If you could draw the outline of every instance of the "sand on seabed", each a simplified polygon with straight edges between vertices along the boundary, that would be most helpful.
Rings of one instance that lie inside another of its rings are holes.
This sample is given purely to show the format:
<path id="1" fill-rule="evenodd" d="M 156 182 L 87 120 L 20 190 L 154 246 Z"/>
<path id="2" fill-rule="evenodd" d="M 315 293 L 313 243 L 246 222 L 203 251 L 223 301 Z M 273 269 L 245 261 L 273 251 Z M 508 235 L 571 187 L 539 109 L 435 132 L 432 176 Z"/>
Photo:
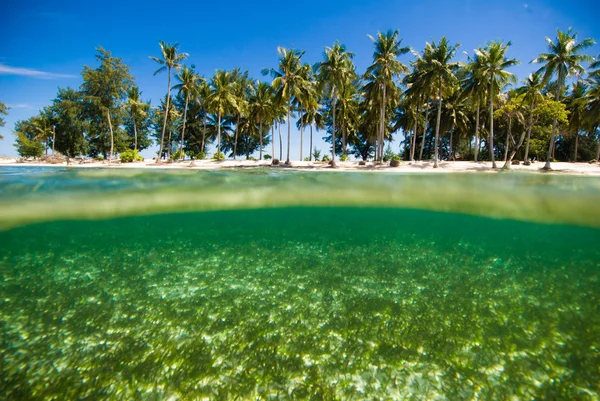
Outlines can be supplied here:
<path id="1" fill-rule="evenodd" d="M 147 159 L 142 162 L 126 163 L 112 161 L 110 165 L 107 161 L 94 161 L 82 163 L 78 161 L 73 161 L 67 166 L 77 168 L 141 168 L 154 169 L 158 168 L 175 169 L 213 170 L 218 169 L 267 167 L 307 171 L 363 171 L 396 172 L 408 173 L 412 172 L 425 173 L 474 172 L 484 172 L 491 173 L 502 171 L 503 161 L 496 162 L 498 169 L 492 169 L 492 163 L 487 161 L 482 162 L 462 161 L 439 161 L 439 168 L 433 168 L 433 160 L 411 162 L 402 161 L 399 167 L 390 167 L 388 162 L 381 165 L 376 165 L 372 162 L 367 162 L 366 166 L 360 166 L 357 161 L 336 162 L 337 168 L 333 169 L 325 162 L 319 162 L 291 161 L 290 166 L 282 163 L 278 166 L 271 166 L 271 161 L 227 160 L 219 162 L 212 160 L 183 161 L 170 163 L 163 162 L 158 164 L 153 159 Z M 552 163 L 552 171 L 543 171 L 544 162 L 538 161 L 528 166 L 522 165 L 511 165 L 511 170 L 518 171 L 553 173 L 580 175 L 600 176 L 600 163 L 594 163 L 580 162 L 576 163 L 564 162 L 558 162 Z M 0 158 L 0 166 L 31 166 L 66 167 L 68 163 L 52 164 L 36 161 L 28 161 L 19 163 L 17 158 Z"/>

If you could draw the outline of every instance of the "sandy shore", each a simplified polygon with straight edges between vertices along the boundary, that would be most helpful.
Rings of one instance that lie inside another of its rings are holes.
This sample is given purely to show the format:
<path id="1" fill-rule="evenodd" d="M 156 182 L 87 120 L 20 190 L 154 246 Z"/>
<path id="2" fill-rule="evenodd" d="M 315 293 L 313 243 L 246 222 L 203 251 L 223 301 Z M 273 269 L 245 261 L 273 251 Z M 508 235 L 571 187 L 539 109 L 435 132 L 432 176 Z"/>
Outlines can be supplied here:
<path id="1" fill-rule="evenodd" d="M 366 166 L 360 166 L 357 161 L 337 162 L 338 168 L 332 169 L 326 162 L 306 162 L 292 161 L 290 165 L 271 166 L 270 161 L 227 160 L 220 162 L 209 160 L 200 160 L 157 164 L 151 159 L 147 159 L 143 162 L 127 163 L 99 161 L 87 162 L 82 164 L 77 161 L 68 165 L 68 167 L 81 168 L 141 168 L 154 169 L 158 168 L 173 169 L 204 170 L 265 167 L 309 171 L 365 171 L 398 172 L 408 173 L 412 172 L 427 173 L 474 172 L 494 173 L 499 171 L 505 162 L 496 162 L 499 168 L 495 170 L 491 168 L 491 162 L 480 162 L 458 161 L 452 162 L 444 161 L 439 163 L 439 168 L 433 169 L 433 161 L 412 162 L 402 161 L 399 167 L 391 167 L 387 165 L 375 165 L 371 162 L 367 162 Z M 548 172 L 540 169 L 544 166 L 544 162 L 536 162 L 529 166 L 521 165 L 511 165 L 512 170 L 517 171 L 539 172 L 561 174 L 600 176 L 600 164 L 556 162 L 552 164 L 552 171 Z M 33 161 L 19 163 L 16 158 L 0 158 L 0 166 L 26 166 L 67 167 L 66 162 L 58 164 L 51 164 Z"/>

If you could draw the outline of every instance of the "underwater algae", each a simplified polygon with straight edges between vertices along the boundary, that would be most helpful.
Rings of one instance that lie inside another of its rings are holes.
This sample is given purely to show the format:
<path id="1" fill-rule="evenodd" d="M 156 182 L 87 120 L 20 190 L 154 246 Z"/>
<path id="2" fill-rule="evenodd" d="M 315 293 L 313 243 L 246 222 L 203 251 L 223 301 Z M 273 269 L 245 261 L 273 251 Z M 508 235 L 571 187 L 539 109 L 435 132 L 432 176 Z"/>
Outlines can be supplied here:
<path id="1" fill-rule="evenodd" d="M 174 213 L 88 220 L 74 218 L 26 225 L 0 232 L 0 283 L 3 344 L 0 393 L 4 399 L 358 399 L 598 399 L 600 378 L 600 276 L 599 229 L 565 224 L 543 224 L 446 212 L 366 205 L 362 207 L 308 206 Z"/>

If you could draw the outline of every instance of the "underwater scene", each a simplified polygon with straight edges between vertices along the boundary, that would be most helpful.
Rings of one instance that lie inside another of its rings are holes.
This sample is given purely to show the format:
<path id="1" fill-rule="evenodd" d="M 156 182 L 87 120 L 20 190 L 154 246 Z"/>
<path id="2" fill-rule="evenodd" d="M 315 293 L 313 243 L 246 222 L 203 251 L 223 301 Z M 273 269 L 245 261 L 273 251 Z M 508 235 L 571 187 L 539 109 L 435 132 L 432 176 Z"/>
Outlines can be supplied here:
<path id="1" fill-rule="evenodd" d="M 483 174 L 429 174 L 306 172 L 266 169 L 214 171 L 0 167 L 0 325 L 2 333 L 0 399 L 19 400 L 600 400 L 600 179 L 594 177 L 515 173 Z"/>

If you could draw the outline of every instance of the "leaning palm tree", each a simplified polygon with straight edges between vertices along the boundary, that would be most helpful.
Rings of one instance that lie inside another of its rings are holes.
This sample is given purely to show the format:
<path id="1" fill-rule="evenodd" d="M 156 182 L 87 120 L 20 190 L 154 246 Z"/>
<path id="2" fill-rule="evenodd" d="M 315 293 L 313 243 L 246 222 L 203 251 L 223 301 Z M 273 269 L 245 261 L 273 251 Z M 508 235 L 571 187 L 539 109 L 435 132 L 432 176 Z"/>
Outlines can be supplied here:
<path id="1" fill-rule="evenodd" d="M 515 75 L 504 70 L 520 63 L 515 59 L 506 59 L 506 53 L 511 43 L 510 41 L 505 44 L 502 42 L 496 41 L 490 43 L 483 49 L 477 49 L 475 52 L 481 64 L 480 73 L 482 78 L 488 87 L 489 107 L 490 120 L 489 125 L 489 145 L 492 164 L 492 168 L 496 168 L 494 145 L 494 101 L 496 100 L 497 94 L 501 92 L 506 85 L 516 82 Z"/>
<path id="2" fill-rule="evenodd" d="M 557 29 L 557 35 L 556 42 L 546 36 L 549 52 L 540 54 L 532 63 L 539 63 L 544 65 L 538 71 L 543 77 L 544 84 L 549 83 L 553 76 L 557 74 L 557 80 L 555 100 L 560 102 L 560 97 L 565 84 L 566 79 L 572 76 L 582 76 L 585 70 L 581 63 L 586 62 L 592 62 L 594 58 L 580 53 L 595 43 L 594 39 L 588 38 L 577 43 L 577 33 L 572 32 L 571 27 L 565 32 Z M 548 153 L 545 165 L 542 169 L 551 170 L 551 159 L 557 127 L 557 119 L 554 119 L 551 134 Z"/>
<path id="3" fill-rule="evenodd" d="M 333 120 L 332 125 L 332 167 L 335 167 L 335 143 L 336 121 L 336 108 L 338 97 L 338 91 L 351 79 L 354 72 L 354 67 L 352 61 L 354 54 L 347 51 L 345 46 L 340 44 L 338 41 L 331 47 L 326 47 L 323 55 L 324 61 L 317 63 L 314 67 L 320 87 L 326 95 L 330 96 L 332 100 L 332 116 Z"/>
<path id="4" fill-rule="evenodd" d="M 185 131 L 187 119 L 187 114 L 190 98 L 196 97 L 201 79 L 194 70 L 194 66 L 189 67 L 184 66 L 177 75 L 176 77 L 180 83 L 174 86 L 173 89 L 177 90 L 181 94 L 182 92 L 185 96 L 185 103 L 181 135 L 181 139 L 179 155 L 180 160 L 184 160 L 184 155 L 183 148 Z"/>
<path id="5" fill-rule="evenodd" d="M 188 53 L 178 53 L 178 44 L 168 44 L 160 40 L 159 44 L 161 49 L 161 53 L 162 58 L 159 58 L 150 56 L 151 59 L 162 65 L 159 69 L 154 72 L 154 75 L 166 71 L 168 72 L 168 81 L 167 100 L 166 109 L 169 109 L 171 86 L 171 70 L 174 69 L 178 70 L 181 66 L 181 62 L 188 57 Z M 164 138 L 167 122 L 168 113 L 165 113 L 158 156 L 156 162 L 156 163 L 160 163 L 163 146 Z"/>
<path id="6" fill-rule="evenodd" d="M 253 91 L 250 104 L 252 109 L 252 113 L 259 125 L 259 160 L 262 160 L 263 156 L 263 122 L 268 120 L 272 112 L 273 105 L 272 100 L 272 88 L 268 83 L 257 81 L 253 87 Z"/>
<path id="7" fill-rule="evenodd" d="M 211 81 L 212 92 L 209 97 L 209 101 L 212 111 L 217 114 L 218 118 L 217 123 L 217 156 L 218 154 L 217 160 L 220 160 L 221 156 L 221 120 L 224 114 L 235 108 L 237 105 L 237 100 L 234 94 L 234 84 L 231 73 L 223 70 L 217 70 Z"/>
<path id="8" fill-rule="evenodd" d="M 417 53 L 416 68 L 419 74 L 415 81 L 415 86 L 423 88 L 424 93 L 429 85 L 433 85 L 437 90 L 438 103 L 434 149 L 434 168 L 438 168 L 439 139 L 442 105 L 444 95 L 444 91 L 448 92 L 448 88 L 458 83 L 455 73 L 460 64 L 452 61 L 460 44 L 450 45 L 446 37 L 444 37 L 438 42 L 426 43 L 422 56 Z"/>
<path id="9" fill-rule="evenodd" d="M 271 74 L 273 78 L 272 85 L 277 91 L 277 95 L 287 107 L 287 123 L 288 135 L 286 164 L 290 163 L 290 153 L 291 127 L 290 120 L 292 109 L 292 102 L 295 97 L 300 96 L 307 84 L 306 77 L 310 68 L 307 64 L 302 64 L 301 59 L 305 52 L 292 49 L 287 49 L 282 47 L 278 47 L 279 59 L 279 69 L 265 69 L 262 71 L 263 75 Z"/>
<path id="10" fill-rule="evenodd" d="M 383 145 L 386 120 L 385 115 L 388 104 L 386 95 L 391 95 L 390 98 L 394 99 L 398 98 L 395 92 L 397 92 L 397 85 L 394 79 L 398 77 L 401 73 L 409 73 L 408 67 L 396 58 L 409 52 L 410 48 L 401 46 L 402 40 L 398 38 L 399 32 L 390 30 L 384 34 L 379 31 L 376 39 L 368 34 L 369 38 L 373 41 L 375 48 L 373 55 L 373 64 L 367 68 L 366 77 L 372 76 L 375 82 L 381 89 L 380 118 L 378 142 L 378 154 L 381 162 L 383 155 Z M 391 91 L 395 93 L 388 93 Z"/>

